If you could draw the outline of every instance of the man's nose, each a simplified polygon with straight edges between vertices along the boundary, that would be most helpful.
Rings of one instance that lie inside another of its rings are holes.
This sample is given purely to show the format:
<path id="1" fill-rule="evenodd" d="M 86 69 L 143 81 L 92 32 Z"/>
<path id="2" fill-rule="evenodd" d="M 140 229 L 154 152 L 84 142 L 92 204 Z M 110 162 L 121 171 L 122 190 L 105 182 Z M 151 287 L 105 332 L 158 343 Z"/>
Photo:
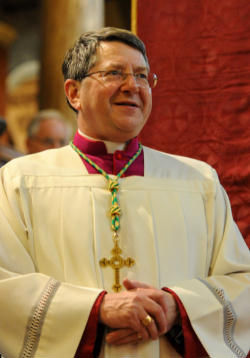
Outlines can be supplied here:
<path id="1" fill-rule="evenodd" d="M 139 91 L 139 87 L 140 87 L 133 73 L 126 73 L 126 77 L 124 79 L 122 83 L 122 86 L 123 90 L 131 90 L 137 92 Z"/>

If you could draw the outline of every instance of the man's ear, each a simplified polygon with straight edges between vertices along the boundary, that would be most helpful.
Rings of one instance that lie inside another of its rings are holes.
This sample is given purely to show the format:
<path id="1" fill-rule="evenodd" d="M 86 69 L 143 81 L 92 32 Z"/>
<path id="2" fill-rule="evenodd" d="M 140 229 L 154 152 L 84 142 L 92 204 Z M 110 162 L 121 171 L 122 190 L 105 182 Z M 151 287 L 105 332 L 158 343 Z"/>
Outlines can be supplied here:
<path id="1" fill-rule="evenodd" d="M 79 111 L 81 107 L 80 102 L 80 82 L 73 79 L 67 79 L 64 84 L 65 93 L 70 104 L 76 111 Z"/>

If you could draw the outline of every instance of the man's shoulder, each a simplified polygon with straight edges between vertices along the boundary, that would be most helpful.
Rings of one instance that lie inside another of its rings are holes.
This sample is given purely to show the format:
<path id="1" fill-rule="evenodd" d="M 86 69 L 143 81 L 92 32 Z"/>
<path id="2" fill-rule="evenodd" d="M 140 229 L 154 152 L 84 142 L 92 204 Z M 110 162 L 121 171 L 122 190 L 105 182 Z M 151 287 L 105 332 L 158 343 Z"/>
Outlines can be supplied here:
<path id="1" fill-rule="evenodd" d="M 12 160 L 5 165 L 4 169 L 14 176 L 19 175 L 51 175 L 65 171 L 65 170 L 74 168 L 75 162 L 79 159 L 75 155 L 70 146 L 66 146 L 61 148 L 55 149 L 51 149 L 37 153 L 25 155 L 21 157 Z"/>
<path id="2" fill-rule="evenodd" d="M 209 179 L 214 179 L 215 174 L 215 170 L 207 163 L 203 161 L 196 159 L 188 157 L 166 153 L 161 151 L 143 146 L 144 151 L 145 173 L 151 175 L 153 172 L 155 176 L 159 177 L 169 177 L 181 179 L 196 179 L 200 180 Z"/>

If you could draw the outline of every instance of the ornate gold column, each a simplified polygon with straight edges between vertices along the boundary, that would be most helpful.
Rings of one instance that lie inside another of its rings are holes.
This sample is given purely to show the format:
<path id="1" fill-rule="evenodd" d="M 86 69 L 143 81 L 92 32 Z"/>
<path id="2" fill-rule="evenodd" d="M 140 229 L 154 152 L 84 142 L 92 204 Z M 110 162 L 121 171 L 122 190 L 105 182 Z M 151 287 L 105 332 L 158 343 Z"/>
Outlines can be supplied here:
<path id="1" fill-rule="evenodd" d="M 6 87 L 7 67 L 7 62 L 8 48 L 12 42 L 13 42 L 16 37 L 16 31 L 9 25 L 3 22 L 0 22 L 0 76 L 1 80 L 0 97 L 0 115 L 4 116 L 5 115 L 6 103 Z"/>
<path id="2" fill-rule="evenodd" d="M 61 71 L 61 65 L 66 51 L 75 41 L 82 32 L 101 28 L 104 24 L 104 0 L 42 0 L 42 38 L 41 61 L 40 92 L 40 108 L 55 108 L 63 112 L 69 118 L 75 118 L 73 111 L 69 109 L 66 103 L 63 86 L 63 77 Z"/>

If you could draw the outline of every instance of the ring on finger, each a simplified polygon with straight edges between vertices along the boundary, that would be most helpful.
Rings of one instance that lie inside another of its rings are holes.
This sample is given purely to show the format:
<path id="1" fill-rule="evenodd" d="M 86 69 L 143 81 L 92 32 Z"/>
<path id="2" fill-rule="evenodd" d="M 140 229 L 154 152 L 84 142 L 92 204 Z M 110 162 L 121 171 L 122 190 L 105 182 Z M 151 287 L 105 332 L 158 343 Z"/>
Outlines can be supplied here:
<path id="1" fill-rule="evenodd" d="M 139 332 L 137 335 L 137 339 L 140 340 L 142 339 L 142 336 Z"/>
<path id="2" fill-rule="evenodd" d="M 144 326 L 147 327 L 153 322 L 153 320 L 151 316 L 149 315 L 148 315 L 141 321 Z"/>

